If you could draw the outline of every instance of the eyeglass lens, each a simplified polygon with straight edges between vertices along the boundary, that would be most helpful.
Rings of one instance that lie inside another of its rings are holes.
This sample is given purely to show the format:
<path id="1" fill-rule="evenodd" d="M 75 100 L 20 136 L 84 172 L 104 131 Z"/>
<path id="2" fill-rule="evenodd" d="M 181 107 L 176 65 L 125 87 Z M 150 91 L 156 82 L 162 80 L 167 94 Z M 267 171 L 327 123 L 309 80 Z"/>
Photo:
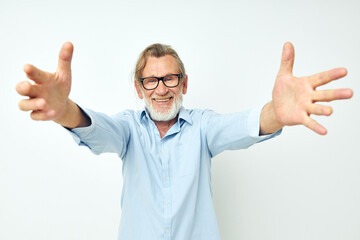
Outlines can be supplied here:
<path id="1" fill-rule="evenodd" d="M 163 78 L 163 83 L 168 87 L 174 87 L 178 85 L 179 78 L 178 75 L 168 75 Z M 153 89 L 157 87 L 158 83 L 158 78 L 153 78 L 149 77 L 151 78 L 146 78 L 143 80 L 143 84 L 144 88 L 149 89 Z"/>

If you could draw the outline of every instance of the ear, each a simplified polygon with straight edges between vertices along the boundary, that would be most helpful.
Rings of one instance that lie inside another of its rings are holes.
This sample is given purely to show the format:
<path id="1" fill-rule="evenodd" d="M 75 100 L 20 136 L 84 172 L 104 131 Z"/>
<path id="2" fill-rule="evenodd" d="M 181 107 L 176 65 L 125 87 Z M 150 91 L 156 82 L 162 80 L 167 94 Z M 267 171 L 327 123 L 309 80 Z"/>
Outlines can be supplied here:
<path id="1" fill-rule="evenodd" d="M 143 95 L 141 91 L 141 87 L 138 81 L 136 80 L 134 80 L 134 84 L 139 98 L 142 99 L 143 99 Z"/>
<path id="2" fill-rule="evenodd" d="M 182 93 L 185 95 L 187 91 L 188 81 L 188 75 L 185 75 L 185 77 L 182 83 L 183 85 Z"/>

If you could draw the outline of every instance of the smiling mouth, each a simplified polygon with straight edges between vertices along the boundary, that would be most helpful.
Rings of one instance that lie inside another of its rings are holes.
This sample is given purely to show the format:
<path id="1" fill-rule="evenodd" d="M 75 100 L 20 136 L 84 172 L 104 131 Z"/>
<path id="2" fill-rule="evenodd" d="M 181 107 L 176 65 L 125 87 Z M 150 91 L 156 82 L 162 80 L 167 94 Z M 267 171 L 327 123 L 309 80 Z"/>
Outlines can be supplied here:
<path id="1" fill-rule="evenodd" d="M 156 101 L 157 102 L 166 102 L 170 101 L 173 97 L 169 97 L 165 98 L 153 98 L 152 100 Z"/>

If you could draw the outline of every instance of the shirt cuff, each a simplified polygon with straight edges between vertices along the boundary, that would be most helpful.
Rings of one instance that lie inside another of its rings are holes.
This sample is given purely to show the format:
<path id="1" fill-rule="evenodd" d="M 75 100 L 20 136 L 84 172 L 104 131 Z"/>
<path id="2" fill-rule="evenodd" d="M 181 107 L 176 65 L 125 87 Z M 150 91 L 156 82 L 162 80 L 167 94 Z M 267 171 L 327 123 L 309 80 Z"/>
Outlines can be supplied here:
<path id="1" fill-rule="evenodd" d="M 270 134 L 262 135 L 260 137 L 260 119 L 261 113 L 263 106 L 259 107 L 258 107 L 250 111 L 248 118 L 248 127 L 249 135 L 253 138 L 258 139 L 257 143 L 258 142 L 259 142 L 272 138 L 281 134 L 282 130 L 283 129 L 281 129 L 274 133 Z"/>
<path id="2" fill-rule="evenodd" d="M 81 140 L 82 139 L 86 138 L 92 135 L 95 125 L 95 120 L 92 111 L 87 109 L 80 109 L 90 118 L 91 122 L 90 126 L 84 127 L 80 127 L 71 129 L 65 128 L 70 134 L 73 138 L 75 142 L 79 145 L 84 145 Z"/>

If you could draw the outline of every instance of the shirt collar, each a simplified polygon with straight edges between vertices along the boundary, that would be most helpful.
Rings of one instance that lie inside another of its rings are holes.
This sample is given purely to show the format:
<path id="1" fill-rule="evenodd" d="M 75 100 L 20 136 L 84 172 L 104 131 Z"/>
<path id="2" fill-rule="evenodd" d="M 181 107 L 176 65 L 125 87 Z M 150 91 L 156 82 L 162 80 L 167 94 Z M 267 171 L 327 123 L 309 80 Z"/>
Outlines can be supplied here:
<path id="1" fill-rule="evenodd" d="M 146 118 L 149 118 L 150 120 L 148 113 L 148 112 L 145 107 L 141 110 L 140 116 L 140 120 L 143 121 L 146 115 Z"/>
<path id="2" fill-rule="evenodd" d="M 187 110 L 183 107 L 181 107 L 179 113 L 179 119 L 183 119 L 184 120 L 190 124 L 192 125 L 192 120 L 191 116 Z"/>
<path id="3" fill-rule="evenodd" d="M 179 113 L 178 122 L 180 118 L 181 119 L 187 122 L 192 125 L 192 120 L 191 116 L 188 112 L 184 107 L 181 107 Z M 147 117 L 145 118 L 151 119 L 148 112 L 146 108 L 144 107 L 140 114 L 140 119 L 141 121 L 144 120 L 145 115 Z"/>

